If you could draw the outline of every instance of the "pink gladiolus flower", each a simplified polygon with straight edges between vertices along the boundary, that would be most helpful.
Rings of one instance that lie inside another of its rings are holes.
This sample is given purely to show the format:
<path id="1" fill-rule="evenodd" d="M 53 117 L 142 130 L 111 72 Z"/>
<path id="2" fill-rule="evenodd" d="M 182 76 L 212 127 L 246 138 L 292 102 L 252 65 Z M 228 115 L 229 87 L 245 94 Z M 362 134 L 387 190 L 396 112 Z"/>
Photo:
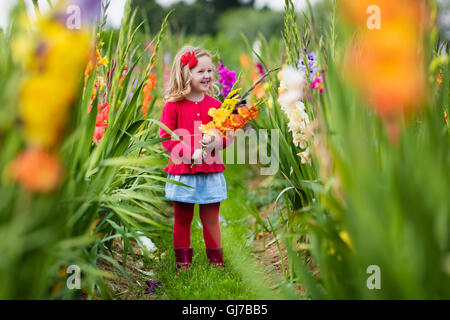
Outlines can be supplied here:
<path id="1" fill-rule="evenodd" d="M 107 122 L 109 118 L 109 105 L 106 101 L 103 105 L 99 105 L 98 108 L 96 120 L 96 126 L 99 127 L 107 127 L 108 123 Z"/>
<path id="2" fill-rule="evenodd" d="M 315 78 L 311 84 L 311 88 L 313 89 L 320 90 L 320 93 L 323 93 L 324 89 L 323 88 L 323 81 L 321 76 L 319 76 Z"/>
<path id="3" fill-rule="evenodd" d="M 103 136 L 105 131 L 105 127 L 95 127 L 93 138 L 93 142 L 97 144 L 98 145 Z"/>
<path id="4" fill-rule="evenodd" d="M 101 105 L 99 104 L 97 108 L 96 125 L 94 132 L 93 138 L 93 142 L 97 144 L 98 145 L 104 134 L 105 130 L 108 126 L 109 114 L 110 107 L 107 101 L 105 103 Z"/>
<path id="5" fill-rule="evenodd" d="M 257 64 L 256 62 L 256 66 L 259 73 L 261 77 L 264 76 L 265 73 L 264 68 L 262 64 L 258 62 Z"/>

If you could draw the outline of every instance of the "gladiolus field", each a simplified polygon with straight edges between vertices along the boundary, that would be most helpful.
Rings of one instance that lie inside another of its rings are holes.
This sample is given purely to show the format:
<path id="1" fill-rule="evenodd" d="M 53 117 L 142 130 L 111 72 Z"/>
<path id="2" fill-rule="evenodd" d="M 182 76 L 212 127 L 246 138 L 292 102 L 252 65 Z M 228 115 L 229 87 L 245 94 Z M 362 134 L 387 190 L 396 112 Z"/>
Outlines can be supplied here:
<path id="1" fill-rule="evenodd" d="M 10 9 L 8 26 L 0 30 L 0 299 L 228 300 L 391 299 L 450 299 L 450 86 L 449 40 L 441 19 L 450 9 L 439 1 L 391 0 L 322 0 L 296 7 L 293 0 L 285 0 L 279 20 L 281 29 L 268 37 L 261 33 L 250 39 L 243 33 L 233 40 L 220 33 L 214 35 L 192 34 L 173 22 L 178 9 L 168 11 L 157 30 L 151 26 L 138 2 L 127 0 L 119 29 L 106 24 L 110 0 L 33 1 L 34 17 L 21 0 Z M 216 96 L 222 107 L 208 109 L 212 120 L 198 128 L 204 135 L 216 128 L 224 138 L 233 136 L 233 143 L 219 153 L 225 163 L 228 198 L 219 207 L 225 270 L 209 266 L 204 252 L 205 247 L 197 205 L 191 227 L 194 256 L 191 270 L 176 274 L 172 238 L 174 211 L 172 202 L 165 198 L 165 183 L 175 183 L 164 170 L 170 157 L 162 141 L 181 138 L 173 131 L 168 139 L 159 137 L 164 100 L 174 56 L 185 44 L 205 48 L 214 55 Z M 39 10 L 45 1 L 50 10 Z"/>

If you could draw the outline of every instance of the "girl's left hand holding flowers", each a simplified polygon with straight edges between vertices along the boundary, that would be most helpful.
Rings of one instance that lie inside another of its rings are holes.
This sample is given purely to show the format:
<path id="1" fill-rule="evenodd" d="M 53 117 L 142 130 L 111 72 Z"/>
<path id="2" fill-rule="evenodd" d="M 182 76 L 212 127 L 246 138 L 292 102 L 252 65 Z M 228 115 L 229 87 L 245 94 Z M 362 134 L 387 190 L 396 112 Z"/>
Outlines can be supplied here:
<path id="1" fill-rule="evenodd" d="M 215 130 L 213 131 L 214 135 L 212 136 L 208 134 L 204 134 L 202 139 L 201 142 L 202 148 L 206 150 L 206 151 L 210 151 L 212 150 L 220 143 L 221 139 L 221 135 L 219 131 L 217 130 Z"/>
<path id="2" fill-rule="evenodd" d="M 221 133 L 217 130 L 213 128 L 213 135 L 210 135 L 206 133 L 203 136 L 201 141 L 202 151 L 201 155 L 202 155 L 202 159 L 208 158 L 207 157 L 207 153 L 208 153 L 215 149 L 221 141 L 222 139 Z M 193 167 L 195 163 L 197 163 L 195 160 L 193 164 L 192 162 L 191 168 Z M 198 152 L 197 157 L 201 156 L 200 155 Z"/>

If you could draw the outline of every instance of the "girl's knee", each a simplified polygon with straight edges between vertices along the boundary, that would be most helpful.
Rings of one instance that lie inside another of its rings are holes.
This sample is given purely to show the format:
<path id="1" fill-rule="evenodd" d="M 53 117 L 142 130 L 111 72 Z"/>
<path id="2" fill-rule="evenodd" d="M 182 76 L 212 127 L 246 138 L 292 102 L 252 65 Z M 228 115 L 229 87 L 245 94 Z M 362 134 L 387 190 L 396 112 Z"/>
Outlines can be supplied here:
<path id="1" fill-rule="evenodd" d="M 200 218 L 203 224 L 214 225 L 219 224 L 219 215 L 217 211 L 217 213 L 211 212 L 204 212 L 200 213 Z"/>
<path id="2" fill-rule="evenodd" d="M 175 214 L 174 219 L 174 221 L 176 224 L 189 225 L 192 223 L 193 217 L 193 212 L 192 214 L 186 213 L 181 213 L 179 214 Z"/>

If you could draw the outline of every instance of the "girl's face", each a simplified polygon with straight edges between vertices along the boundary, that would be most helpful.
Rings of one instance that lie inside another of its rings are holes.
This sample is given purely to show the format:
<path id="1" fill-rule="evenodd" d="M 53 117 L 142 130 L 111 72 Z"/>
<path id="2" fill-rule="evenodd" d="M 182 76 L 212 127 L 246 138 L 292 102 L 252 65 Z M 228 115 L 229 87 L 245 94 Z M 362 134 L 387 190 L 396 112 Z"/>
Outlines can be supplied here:
<path id="1" fill-rule="evenodd" d="M 198 58 L 198 62 L 196 66 L 191 69 L 192 80 L 191 81 L 191 90 L 198 93 L 207 93 L 213 81 L 213 64 L 211 60 L 208 56 L 203 56 Z"/>

